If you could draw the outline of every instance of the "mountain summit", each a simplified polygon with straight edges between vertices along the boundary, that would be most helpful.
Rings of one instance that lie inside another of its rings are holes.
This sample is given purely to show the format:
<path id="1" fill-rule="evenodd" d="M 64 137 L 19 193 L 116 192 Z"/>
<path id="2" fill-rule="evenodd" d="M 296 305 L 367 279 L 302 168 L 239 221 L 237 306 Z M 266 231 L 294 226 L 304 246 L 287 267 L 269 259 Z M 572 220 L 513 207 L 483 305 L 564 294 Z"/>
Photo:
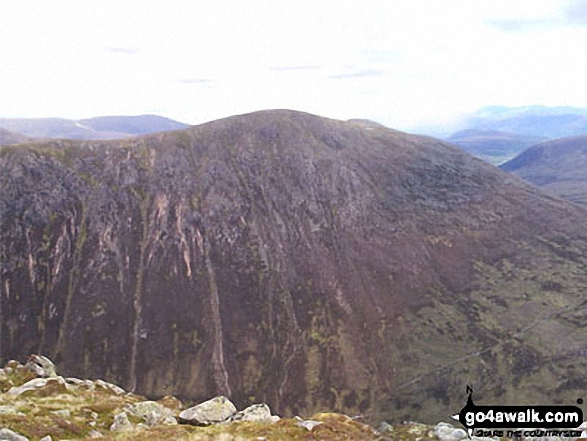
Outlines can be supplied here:
<path id="1" fill-rule="evenodd" d="M 0 149 L 0 207 L 2 255 L 1 361 L 40 352 L 54 359 L 68 376 L 103 378 L 151 397 L 173 394 L 196 401 L 223 394 L 240 407 L 263 401 L 284 416 L 327 409 L 379 419 L 438 421 L 464 406 L 466 384 L 474 384 L 479 400 L 489 403 L 571 403 L 584 391 L 585 353 L 587 234 L 585 210 L 544 194 L 526 183 L 436 139 L 410 135 L 365 123 L 337 121 L 282 109 L 232 117 L 179 131 L 113 141 L 55 141 Z"/>

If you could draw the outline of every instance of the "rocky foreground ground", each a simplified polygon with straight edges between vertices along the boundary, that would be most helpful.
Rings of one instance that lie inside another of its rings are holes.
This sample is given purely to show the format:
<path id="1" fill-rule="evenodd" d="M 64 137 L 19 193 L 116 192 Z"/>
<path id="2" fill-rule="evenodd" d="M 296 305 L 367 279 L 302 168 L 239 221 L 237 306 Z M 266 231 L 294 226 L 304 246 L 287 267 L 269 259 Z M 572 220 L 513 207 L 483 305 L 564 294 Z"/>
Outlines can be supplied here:
<path id="1" fill-rule="evenodd" d="M 393 425 L 383 422 L 375 428 L 356 418 L 334 413 L 319 413 L 305 419 L 299 417 L 283 418 L 273 415 L 266 404 L 254 404 L 239 412 L 227 397 L 220 396 L 188 408 L 175 397 L 167 396 L 155 402 L 128 392 L 115 385 L 101 380 L 84 380 L 59 376 L 52 362 L 44 356 L 32 355 L 25 365 L 11 360 L 0 372 L 0 441 L 50 441 L 76 439 L 115 440 L 218 440 L 222 441 L 255 440 L 423 440 L 457 441 L 467 439 L 465 431 L 443 422 L 433 426 L 409 422 Z M 549 441 L 578 439 L 578 438 L 542 438 Z M 471 438 L 478 441 L 498 438 Z M 520 438 L 527 441 L 540 438 Z M 582 434 L 587 440 L 587 429 Z"/>

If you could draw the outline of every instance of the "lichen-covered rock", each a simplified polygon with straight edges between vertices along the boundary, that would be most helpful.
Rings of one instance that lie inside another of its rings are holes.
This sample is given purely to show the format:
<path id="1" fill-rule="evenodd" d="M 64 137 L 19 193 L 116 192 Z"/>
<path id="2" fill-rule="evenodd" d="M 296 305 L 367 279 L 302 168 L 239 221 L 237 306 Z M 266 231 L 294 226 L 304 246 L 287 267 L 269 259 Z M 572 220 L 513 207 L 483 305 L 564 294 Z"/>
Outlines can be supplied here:
<path id="1" fill-rule="evenodd" d="M 436 425 L 434 429 L 434 434 L 438 437 L 440 441 L 458 441 L 468 437 L 467 433 L 462 429 L 456 428 L 452 425 L 448 423 L 441 422 Z"/>
<path id="2" fill-rule="evenodd" d="M 271 410 L 267 404 L 254 404 L 241 411 L 235 414 L 232 418 L 233 421 L 249 421 L 256 422 L 269 423 L 276 422 L 274 416 L 271 415 Z"/>
<path id="3" fill-rule="evenodd" d="M 157 401 L 157 403 L 158 403 L 172 410 L 172 411 L 179 412 L 184 409 L 184 405 L 183 404 L 179 399 L 174 396 L 170 395 L 168 395 Z"/>
<path id="4" fill-rule="evenodd" d="M 111 383 L 106 382 L 102 380 L 98 380 L 94 381 L 94 386 L 95 390 L 101 390 L 118 395 L 121 395 L 125 393 L 124 389 L 123 389 L 118 386 Z"/>
<path id="5" fill-rule="evenodd" d="M 377 427 L 376 430 L 381 433 L 384 433 L 389 431 L 393 429 L 393 426 L 386 422 L 387 421 L 382 421 Z"/>
<path id="6" fill-rule="evenodd" d="M 65 380 L 61 377 L 51 377 L 49 378 L 39 378 L 31 380 L 18 387 L 11 388 L 7 393 L 8 395 L 17 396 L 24 394 L 28 394 L 40 396 L 46 396 L 66 392 L 69 388 L 69 386 Z"/>
<path id="7" fill-rule="evenodd" d="M 40 441 L 52 441 L 52 437 L 49 435 L 46 436 L 40 439 Z"/>
<path id="8" fill-rule="evenodd" d="M 0 428 L 0 441 L 28 441 L 28 438 L 25 437 L 9 429 L 4 428 Z"/>
<path id="9" fill-rule="evenodd" d="M 143 401 L 126 407 L 126 412 L 142 419 L 148 427 L 162 424 L 169 425 L 177 424 L 177 421 L 172 410 L 154 401 Z"/>
<path id="10" fill-rule="evenodd" d="M 69 377 L 64 380 L 70 385 L 74 386 L 79 389 L 88 390 L 94 390 L 95 388 L 94 382 L 91 380 L 85 379 L 87 380 L 83 380 L 76 378 Z"/>
<path id="11" fill-rule="evenodd" d="M 0 405 L 0 416 L 3 415 L 15 415 L 24 416 L 24 414 L 23 413 L 18 411 L 16 407 L 11 405 Z"/>
<path id="12" fill-rule="evenodd" d="M 319 425 L 324 423 L 323 422 L 314 420 L 304 420 L 296 416 L 296 420 L 298 420 L 296 424 L 299 426 L 304 428 L 310 431 L 314 429 L 314 428 Z"/>
<path id="13" fill-rule="evenodd" d="M 24 368 L 34 373 L 38 376 L 44 378 L 57 376 L 56 369 L 54 363 L 48 358 L 44 356 L 40 355 L 32 354 L 29 358 Z"/>
<path id="14" fill-rule="evenodd" d="M 110 431 L 118 432 L 121 431 L 127 431 L 132 429 L 132 424 L 129 420 L 126 412 L 122 412 L 114 416 L 114 421 L 110 427 Z"/>
<path id="15" fill-rule="evenodd" d="M 179 416 L 181 422 L 183 422 L 194 425 L 208 425 L 226 421 L 236 413 L 236 408 L 232 402 L 223 396 L 219 396 L 212 399 L 192 407 L 181 412 Z"/>

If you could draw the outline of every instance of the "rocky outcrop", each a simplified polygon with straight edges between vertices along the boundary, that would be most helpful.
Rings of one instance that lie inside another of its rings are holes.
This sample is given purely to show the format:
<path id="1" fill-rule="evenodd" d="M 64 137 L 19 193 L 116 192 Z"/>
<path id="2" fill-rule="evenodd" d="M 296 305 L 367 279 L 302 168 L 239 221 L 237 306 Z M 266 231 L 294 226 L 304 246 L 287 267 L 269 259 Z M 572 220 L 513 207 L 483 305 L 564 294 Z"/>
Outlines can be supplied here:
<path id="1" fill-rule="evenodd" d="M 224 396 L 220 396 L 207 401 L 185 410 L 180 413 L 179 416 L 180 421 L 190 424 L 199 425 L 208 425 L 228 421 L 237 411 L 237 410 L 233 403 Z"/>
<path id="2" fill-rule="evenodd" d="M 0 428 L 0 440 L 3 441 L 30 441 L 25 437 L 20 435 L 8 429 L 2 428 Z"/>
<path id="3" fill-rule="evenodd" d="M 54 141 L 0 149 L 0 240 L 2 244 L 0 306 L 0 361 L 41 353 L 57 362 L 63 377 L 102 379 L 151 398 L 173 395 L 193 404 L 224 394 L 241 410 L 253 403 L 266 403 L 280 416 L 310 415 L 323 408 L 374 419 L 413 420 L 434 423 L 463 406 L 466 384 L 476 384 L 479 400 L 507 404 L 520 401 L 571 402 L 583 393 L 587 336 L 584 332 L 587 252 L 587 211 L 552 197 L 439 141 L 357 123 L 331 120 L 297 112 L 275 111 L 244 115 L 175 132 L 118 141 Z"/>

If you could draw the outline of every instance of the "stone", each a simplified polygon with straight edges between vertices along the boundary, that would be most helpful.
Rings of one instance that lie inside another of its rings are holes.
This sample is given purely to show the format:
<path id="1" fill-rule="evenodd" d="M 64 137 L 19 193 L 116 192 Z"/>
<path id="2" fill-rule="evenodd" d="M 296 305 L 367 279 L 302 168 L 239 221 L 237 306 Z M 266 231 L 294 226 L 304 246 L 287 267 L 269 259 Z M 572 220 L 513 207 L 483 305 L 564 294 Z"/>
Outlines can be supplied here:
<path id="1" fill-rule="evenodd" d="M 143 419 L 147 426 L 149 427 L 162 424 L 169 425 L 177 424 L 177 421 L 172 410 L 154 401 L 144 401 L 126 406 L 126 412 Z"/>
<path id="2" fill-rule="evenodd" d="M 24 368 L 36 374 L 37 376 L 45 378 L 52 377 L 56 377 L 57 375 L 55 366 L 51 360 L 44 356 L 40 355 L 32 354 L 29 358 Z"/>
<path id="3" fill-rule="evenodd" d="M 393 428 L 390 424 L 385 421 L 383 421 L 377 426 L 376 430 L 381 433 L 383 433 L 388 432 L 393 430 Z"/>
<path id="4" fill-rule="evenodd" d="M 56 410 L 51 412 L 54 414 L 62 418 L 66 419 L 71 417 L 71 411 L 68 409 L 60 409 L 62 410 Z"/>
<path id="5" fill-rule="evenodd" d="M 91 430 L 88 434 L 89 437 L 92 438 L 99 438 L 103 436 L 102 433 L 96 430 Z"/>
<path id="6" fill-rule="evenodd" d="M 434 434 L 438 437 L 440 441 L 458 441 L 468 437 L 467 433 L 462 429 L 456 428 L 452 425 L 448 423 L 441 422 L 436 425 L 434 429 Z"/>
<path id="7" fill-rule="evenodd" d="M 40 441 L 52 441 L 52 437 L 49 435 L 46 436 L 40 439 Z"/>
<path id="8" fill-rule="evenodd" d="M 254 404 L 239 412 L 232 417 L 232 421 L 244 421 L 273 423 L 271 412 L 269 406 L 265 404 Z"/>
<path id="9" fill-rule="evenodd" d="M 0 405 L 0 415 L 13 415 L 24 416 L 24 414 L 23 413 L 18 411 L 17 408 L 11 405 Z"/>
<path id="10" fill-rule="evenodd" d="M 304 420 L 298 417 L 298 421 L 295 424 L 299 426 L 305 428 L 310 431 L 314 429 L 317 426 L 324 423 L 314 420 Z"/>
<path id="11" fill-rule="evenodd" d="M 208 425 L 226 421 L 236 413 L 236 408 L 232 402 L 223 396 L 219 396 L 182 411 L 179 415 L 180 422 L 183 422 L 194 425 Z"/>
<path id="12" fill-rule="evenodd" d="M 97 380 L 95 381 L 94 382 L 94 389 L 97 390 L 102 390 L 117 395 L 121 395 L 125 393 L 125 391 L 121 388 L 111 383 L 106 382 L 102 380 Z"/>
<path id="13" fill-rule="evenodd" d="M 25 437 L 11 430 L 5 428 L 1 428 L 3 429 L 0 429 L 0 441 L 30 441 Z"/>
<path id="14" fill-rule="evenodd" d="M 69 377 L 64 380 L 70 385 L 77 387 L 78 389 L 85 390 L 94 390 L 95 386 L 94 387 L 94 382 L 91 380 L 82 380 L 77 378 Z"/>
<path id="15" fill-rule="evenodd" d="M 69 388 L 69 386 L 63 378 L 58 376 L 59 377 L 41 378 L 37 378 L 29 381 L 18 387 L 11 388 L 7 393 L 8 395 L 19 396 L 23 394 L 28 393 L 40 396 L 46 396 L 58 393 L 66 392 Z"/>
<path id="16" fill-rule="evenodd" d="M 115 415 L 113 424 L 110 427 L 110 431 L 115 431 L 115 432 L 132 430 L 132 424 L 129 420 L 126 412 L 122 412 L 116 415 Z"/>

